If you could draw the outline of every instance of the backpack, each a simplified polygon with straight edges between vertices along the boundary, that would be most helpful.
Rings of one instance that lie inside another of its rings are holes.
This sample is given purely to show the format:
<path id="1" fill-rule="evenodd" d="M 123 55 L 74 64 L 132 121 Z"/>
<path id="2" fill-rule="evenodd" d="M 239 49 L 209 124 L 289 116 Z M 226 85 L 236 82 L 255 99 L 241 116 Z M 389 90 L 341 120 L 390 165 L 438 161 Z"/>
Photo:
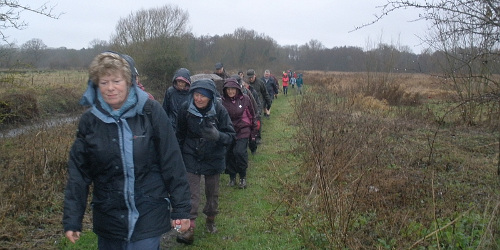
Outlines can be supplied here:
<path id="1" fill-rule="evenodd" d="M 157 132 L 153 123 L 152 110 L 153 100 L 148 98 L 146 101 L 145 105 L 144 103 L 143 111 L 145 114 L 150 123 L 152 128 L 153 128 L 153 139 L 155 144 L 155 148 L 158 150 L 159 141 L 159 137 L 157 136 Z"/>

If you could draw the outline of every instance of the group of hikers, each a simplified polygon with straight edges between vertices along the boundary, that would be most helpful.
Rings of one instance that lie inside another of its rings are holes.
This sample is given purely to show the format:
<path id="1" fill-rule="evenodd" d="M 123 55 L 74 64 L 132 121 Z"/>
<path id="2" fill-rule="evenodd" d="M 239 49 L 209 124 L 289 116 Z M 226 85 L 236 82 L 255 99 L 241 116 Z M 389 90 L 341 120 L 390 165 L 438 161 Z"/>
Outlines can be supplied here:
<path id="1" fill-rule="evenodd" d="M 303 94 L 302 88 L 303 84 L 303 80 L 302 75 L 301 73 L 297 74 L 298 73 L 291 71 L 293 70 L 288 70 L 287 72 L 283 71 L 282 81 L 283 93 L 286 97 L 288 94 L 288 88 L 289 84 L 294 89 L 296 84 L 297 86 L 297 93 L 301 95 Z"/>
<path id="2" fill-rule="evenodd" d="M 220 91 L 213 79 L 205 78 L 191 81 L 191 72 L 185 68 L 178 69 L 165 93 L 163 105 L 156 101 L 139 82 L 134 60 L 127 55 L 109 51 L 97 55 L 90 64 L 87 89 L 79 103 L 90 107 L 80 118 L 75 139 L 70 151 L 68 166 L 68 177 L 65 192 L 63 222 L 65 236 L 73 243 L 79 239 L 91 184 L 92 191 L 93 231 L 98 235 L 98 249 L 159 249 L 161 236 L 172 228 L 178 231 L 176 241 L 187 244 L 193 243 L 201 196 L 201 184 L 204 183 L 205 199 L 203 212 L 206 216 L 206 228 L 209 233 L 217 233 L 215 218 L 218 213 L 220 175 L 224 173 L 230 176 L 229 187 L 247 188 L 248 148 L 253 155 L 261 142 L 262 116 L 269 118 L 273 99 L 278 95 L 278 81 L 267 69 L 262 78 L 257 78 L 255 70 L 247 69 L 245 78 L 243 71 L 231 76 L 227 75 L 222 63 L 215 64 L 215 73 L 224 82 Z M 283 73 L 283 94 L 287 95 L 287 88 L 291 78 Z M 302 87 L 302 77 L 300 73 L 292 86 Z"/>

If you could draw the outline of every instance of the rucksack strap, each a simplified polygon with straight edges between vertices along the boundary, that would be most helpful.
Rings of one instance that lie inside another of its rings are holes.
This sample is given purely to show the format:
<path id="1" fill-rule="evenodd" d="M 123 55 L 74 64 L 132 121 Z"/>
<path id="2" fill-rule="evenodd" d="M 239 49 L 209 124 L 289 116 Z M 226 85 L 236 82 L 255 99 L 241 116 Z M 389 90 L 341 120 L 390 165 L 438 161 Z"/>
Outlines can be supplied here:
<path id="1" fill-rule="evenodd" d="M 153 138 L 155 145 L 155 147 L 157 151 L 159 150 L 158 146 L 159 139 L 155 126 L 153 122 L 152 112 L 153 100 L 149 99 L 147 99 L 145 104 L 144 105 L 143 110 L 148 119 L 151 126 L 153 130 Z"/>

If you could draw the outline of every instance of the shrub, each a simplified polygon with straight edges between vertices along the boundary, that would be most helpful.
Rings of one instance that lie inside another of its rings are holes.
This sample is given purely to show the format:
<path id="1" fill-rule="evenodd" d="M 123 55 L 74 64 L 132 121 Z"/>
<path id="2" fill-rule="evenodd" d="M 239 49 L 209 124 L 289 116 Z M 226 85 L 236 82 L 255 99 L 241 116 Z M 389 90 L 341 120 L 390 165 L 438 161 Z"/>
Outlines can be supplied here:
<path id="1" fill-rule="evenodd" d="M 32 119 L 39 116 L 39 110 L 36 97 L 30 93 L 5 93 L 0 96 L 0 125 L 5 123 L 10 124 L 18 122 L 24 122 Z"/>
<path id="2" fill-rule="evenodd" d="M 79 100 L 82 94 L 77 89 L 68 87 L 64 87 L 60 87 L 52 88 L 48 88 L 43 91 L 46 93 L 42 93 L 39 102 L 41 107 L 43 107 L 43 114 L 51 114 L 66 113 L 70 113 L 81 110 L 82 106 L 79 104 Z"/>

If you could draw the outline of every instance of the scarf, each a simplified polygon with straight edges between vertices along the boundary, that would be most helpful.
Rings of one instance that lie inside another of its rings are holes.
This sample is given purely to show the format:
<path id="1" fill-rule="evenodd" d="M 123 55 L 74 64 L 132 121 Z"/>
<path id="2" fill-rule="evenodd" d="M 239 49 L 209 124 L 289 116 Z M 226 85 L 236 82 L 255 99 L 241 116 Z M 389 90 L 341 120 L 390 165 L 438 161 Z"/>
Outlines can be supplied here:
<path id="1" fill-rule="evenodd" d="M 127 111 L 130 107 L 134 106 L 137 102 L 138 101 L 135 88 L 133 86 L 129 88 L 129 93 L 127 99 L 123 105 L 117 110 L 114 110 L 109 104 L 105 102 L 99 90 L 95 91 L 97 92 L 98 99 L 100 103 L 102 108 L 108 112 L 115 120 L 118 120 L 121 115 Z"/>

